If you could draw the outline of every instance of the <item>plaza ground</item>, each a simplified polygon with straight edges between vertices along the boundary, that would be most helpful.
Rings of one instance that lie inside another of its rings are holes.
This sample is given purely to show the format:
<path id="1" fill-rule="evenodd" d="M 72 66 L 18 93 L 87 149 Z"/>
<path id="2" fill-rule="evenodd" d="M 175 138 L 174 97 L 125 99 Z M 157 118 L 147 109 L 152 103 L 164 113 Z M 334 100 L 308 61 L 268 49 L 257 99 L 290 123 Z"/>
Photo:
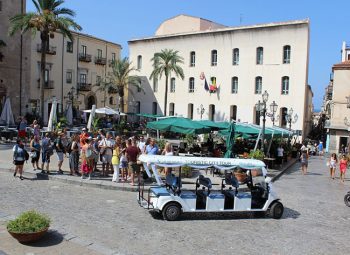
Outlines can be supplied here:
<path id="1" fill-rule="evenodd" d="M 338 180 L 330 180 L 324 157 L 312 157 L 309 166 L 309 173 L 302 177 L 299 162 L 290 168 L 274 185 L 285 206 L 285 212 L 283 218 L 279 220 L 268 218 L 255 218 L 250 214 L 184 214 L 178 222 L 168 222 L 140 207 L 136 201 L 136 193 L 117 190 L 107 190 L 69 184 L 52 180 L 27 180 L 21 181 L 6 169 L 0 171 L 0 221 L 2 221 L 0 231 L 0 250 L 8 254 L 129 254 L 274 254 L 347 254 L 350 248 L 348 241 L 348 230 L 350 226 L 350 209 L 344 205 L 343 198 L 349 187 L 349 179 L 343 184 Z M 7 237 L 3 226 L 5 221 L 25 210 L 35 209 L 48 214 L 52 219 L 51 229 L 55 230 L 55 236 L 61 237 L 61 241 L 54 245 L 41 247 L 23 246 Z M 74 253 L 59 253 L 57 248 L 63 245 L 81 251 Z M 0 165 L 4 167 L 3 162 L 7 160 L 1 157 Z"/>

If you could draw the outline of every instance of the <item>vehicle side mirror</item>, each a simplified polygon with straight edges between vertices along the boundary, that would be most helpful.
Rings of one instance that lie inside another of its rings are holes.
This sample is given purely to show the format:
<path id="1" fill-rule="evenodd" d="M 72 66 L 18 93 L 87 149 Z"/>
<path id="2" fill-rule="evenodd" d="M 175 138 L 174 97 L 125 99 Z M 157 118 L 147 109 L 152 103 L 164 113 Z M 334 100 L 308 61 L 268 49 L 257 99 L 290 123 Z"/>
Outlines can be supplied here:
<path id="1" fill-rule="evenodd" d="M 270 184 L 272 180 L 271 177 L 266 177 L 265 179 L 265 183 L 269 184 L 269 182 Z"/>

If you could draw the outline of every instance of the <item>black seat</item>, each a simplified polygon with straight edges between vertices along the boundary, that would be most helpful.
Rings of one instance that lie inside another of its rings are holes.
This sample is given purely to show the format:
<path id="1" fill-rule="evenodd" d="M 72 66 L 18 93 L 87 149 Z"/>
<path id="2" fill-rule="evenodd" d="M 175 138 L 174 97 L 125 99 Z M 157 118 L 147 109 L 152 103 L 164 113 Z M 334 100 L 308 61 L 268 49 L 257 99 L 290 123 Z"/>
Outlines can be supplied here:
<path id="1" fill-rule="evenodd" d="M 210 189 L 212 188 L 212 183 L 210 179 L 203 176 L 204 175 L 199 175 L 199 178 L 197 180 L 197 185 L 202 185 L 207 188 Z"/>
<path id="2" fill-rule="evenodd" d="M 239 186 L 239 183 L 235 176 L 232 172 L 227 172 L 226 174 L 225 172 L 225 177 L 222 181 L 221 189 L 222 193 L 224 193 L 230 196 L 232 194 L 231 192 L 233 187 L 235 190 L 235 194 L 237 194 Z M 224 190 L 224 189 L 227 185 L 231 186 L 228 190 Z"/>

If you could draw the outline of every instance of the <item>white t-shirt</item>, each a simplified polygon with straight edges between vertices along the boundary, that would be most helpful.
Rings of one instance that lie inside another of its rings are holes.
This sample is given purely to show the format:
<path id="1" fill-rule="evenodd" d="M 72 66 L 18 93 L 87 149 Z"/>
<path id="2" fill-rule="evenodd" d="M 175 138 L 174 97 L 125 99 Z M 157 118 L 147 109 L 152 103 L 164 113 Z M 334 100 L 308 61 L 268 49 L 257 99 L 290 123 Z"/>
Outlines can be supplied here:
<path id="1" fill-rule="evenodd" d="M 277 148 L 277 156 L 279 157 L 283 157 L 284 149 L 282 147 L 278 147 L 280 148 Z"/>
<path id="2" fill-rule="evenodd" d="M 111 155 L 112 157 L 113 153 L 112 148 L 113 148 L 115 143 L 112 139 L 108 139 L 106 138 L 102 140 L 101 140 L 99 144 L 99 146 L 106 146 L 111 148 L 106 148 L 105 155 Z"/>
<path id="3" fill-rule="evenodd" d="M 145 152 L 144 151 L 145 146 L 145 142 L 141 142 L 141 140 L 138 145 L 139 150 L 140 148 L 141 153 Z"/>
<path id="4" fill-rule="evenodd" d="M 13 148 L 13 150 L 14 154 L 16 152 L 16 156 L 15 154 L 14 160 L 19 161 L 23 161 L 25 160 L 24 155 L 24 150 L 17 145 L 16 144 Z M 17 149 L 17 153 L 16 151 L 16 147 Z"/>

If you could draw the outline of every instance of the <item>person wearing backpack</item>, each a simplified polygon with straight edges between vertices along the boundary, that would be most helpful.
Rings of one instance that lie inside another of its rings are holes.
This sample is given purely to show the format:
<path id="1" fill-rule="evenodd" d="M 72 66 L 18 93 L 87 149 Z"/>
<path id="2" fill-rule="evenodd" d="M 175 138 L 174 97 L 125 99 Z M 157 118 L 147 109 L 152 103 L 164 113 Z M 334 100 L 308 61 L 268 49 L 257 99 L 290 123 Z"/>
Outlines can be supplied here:
<path id="1" fill-rule="evenodd" d="M 22 175 L 23 173 L 23 168 L 24 162 L 26 159 L 24 145 L 21 139 L 17 139 L 16 145 L 13 148 L 13 160 L 15 167 L 14 177 L 16 177 L 17 173 L 19 173 L 19 177 L 22 181 L 24 179 Z"/>
<path id="2" fill-rule="evenodd" d="M 42 171 L 41 173 L 45 174 L 45 170 L 43 169 L 46 169 L 46 173 L 49 174 L 50 174 L 49 170 L 50 158 L 53 154 L 53 149 L 51 145 L 50 134 L 48 133 L 47 132 L 45 136 L 42 140 L 42 146 L 41 144 L 42 152 L 42 163 L 41 167 Z M 44 166 L 46 163 L 46 168 L 44 168 Z"/>
<path id="3" fill-rule="evenodd" d="M 56 151 L 58 163 L 58 174 L 63 174 L 62 166 L 64 159 L 64 147 L 62 141 L 63 132 L 59 132 L 57 137 L 54 143 L 54 146 Z"/>

